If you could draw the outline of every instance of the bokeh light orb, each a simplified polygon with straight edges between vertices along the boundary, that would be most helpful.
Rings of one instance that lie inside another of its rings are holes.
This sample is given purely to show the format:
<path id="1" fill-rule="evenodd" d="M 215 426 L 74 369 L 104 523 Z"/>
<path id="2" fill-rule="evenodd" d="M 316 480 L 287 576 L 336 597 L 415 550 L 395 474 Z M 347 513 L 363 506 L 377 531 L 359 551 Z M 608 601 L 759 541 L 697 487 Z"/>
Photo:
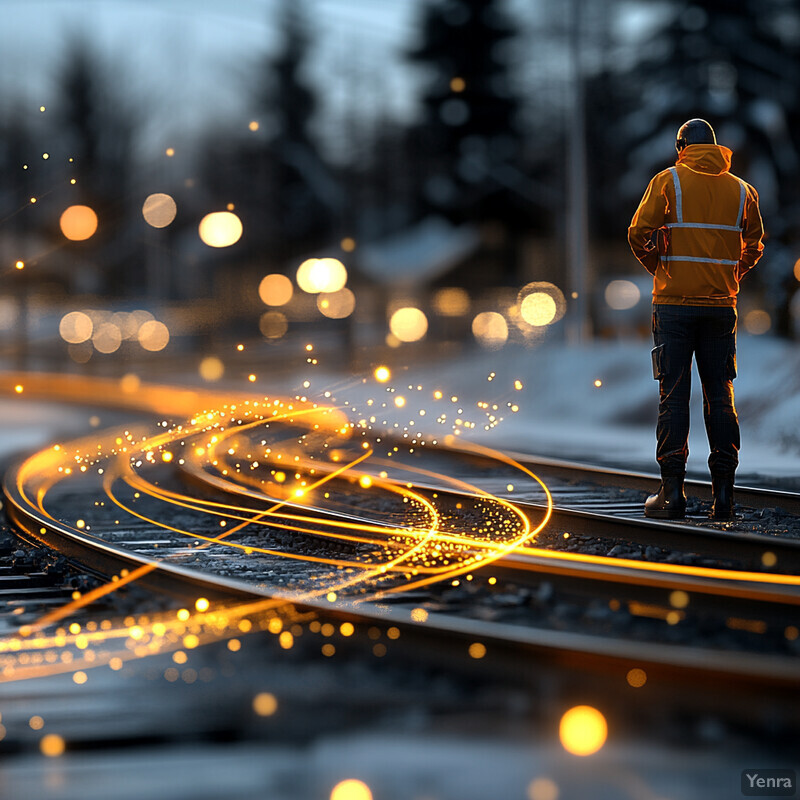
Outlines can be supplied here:
<path id="1" fill-rule="evenodd" d="M 772 319 L 767 311 L 760 309 L 755 309 L 748 312 L 744 318 L 744 326 L 746 331 L 753 335 L 762 335 L 768 332 L 772 326 Z"/>
<path id="2" fill-rule="evenodd" d="M 310 293 L 317 291 L 314 283 L 312 279 L 313 271 L 319 259 L 314 258 L 307 259 L 301 263 L 296 272 L 296 280 L 299 287 L 304 291 Z"/>
<path id="3" fill-rule="evenodd" d="M 304 291 L 313 294 L 322 292 L 329 293 L 336 292 L 345 287 L 347 280 L 347 270 L 340 260 L 332 258 L 311 259 L 304 261 L 299 267 L 296 274 L 297 285 Z"/>
<path id="4" fill-rule="evenodd" d="M 284 313 L 276 311 L 269 311 L 262 314 L 259 323 L 259 328 L 262 335 L 268 339 L 278 339 L 284 336 L 288 329 L 288 319 Z"/>
<path id="5" fill-rule="evenodd" d="M 260 299 L 265 305 L 272 306 L 282 306 L 288 303 L 292 298 L 294 291 L 293 285 L 290 279 L 286 275 L 276 273 L 267 275 L 262 279 L 259 285 L 258 291 Z"/>
<path id="6" fill-rule="evenodd" d="M 152 313 L 143 309 L 137 309 L 129 313 L 129 323 L 131 327 L 135 327 L 134 338 L 136 335 L 140 327 L 146 322 L 155 319 Z"/>
<path id="7" fill-rule="evenodd" d="M 253 699 L 253 709 L 258 716 L 271 716 L 276 713 L 278 706 L 278 702 L 276 697 L 271 693 L 263 692 L 256 695 Z"/>
<path id="8" fill-rule="evenodd" d="M 120 311 L 113 314 L 110 321 L 120 329 L 123 339 L 128 340 L 136 338 L 140 324 L 137 320 L 130 312 Z"/>
<path id="9" fill-rule="evenodd" d="M 51 758 L 62 756 L 66 749 L 66 744 L 64 739 L 60 736 L 56 734 L 47 734 L 41 738 L 39 745 L 41 753 L 45 756 Z"/>
<path id="10" fill-rule="evenodd" d="M 162 350 L 167 346 L 170 337 L 168 327 L 163 323 L 156 320 L 150 320 L 143 323 L 138 330 L 137 338 L 142 348 L 151 352 L 157 352 Z"/>
<path id="11" fill-rule="evenodd" d="M 62 339 L 66 342 L 72 344 L 79 344 L 87 341 L 92 337 L 94 326 L 91 318 L 86 313 L 79 311 L 75 311 L 65 314 L 62 318 L 59 325 L 59 332 Z"/>
<path id="12" fill-rule="evenodd" d="M 634 688 L 641 688 L 647 683 L 647 675 L 644 669 L 638 668 L 632 668 L 627 672 L 626 677 L 627 683 Z"/>
<path id="13" fill-rule="evenodd" d="M 525 297 L 522 301 L 519 309 L 522 319 L 529 324 L 535 327 L 540 327 L 548 325 L 554 321 L 557 313 L 556 303 L 550 294 L 543 292 L 533 292 Z"/>
<path id="14" fill-rule="evenodd" d="M 64 236 L 71 241 L 83 241 L 92 237 L 98 228 L 98 217 L 93 209 L 84 205 L 74 205 L 67 208 L 60 217 L 60 227 Z"/>
<path id="15" fill-rule="evenodd" d="M 321 287 L 321 291 L 327 293 L 334 293 L 339 291 L 344 288 L 347 282 L 348 274 L 345 266 L 340 260 L 333 258 L 324 258 L 320 260 L 317 270 L 321 270 L 323 274 L 317 281 Z"/>
<path id="16" fill-rule="evenodd" d="M 545 777 L 540 777 L 533 780 L 529 785 L 527 791 L 528 800 L 559 800 L 559 790 L 558 786 L 552 779 Z"/>
<path id="17" fill-rule="evenodd" d="M 533 327 L 544 327 L 559 321 L 563 316 L 566 310 L 566 301 L 562 291 L 554 284 L 544 281 L 530 282 L 521 289 L 517 296 L 517 304 L 522 321 Z"/>
<path id="18" fill-rule="evenodd" d="M 92 342 L 96 350 L 101 353 L 108 354 L 115 352 L 119 349 L 122 339 L 121 331 L 117 326 L 110 322 L 102 322 L 94 331 L 92 338 Z"/>
<path id="19" fill-rule="evenodd" d="M 641 298 L 641 293 L 637 285 L 631 281 L 627 280 L 612 280 L 606 287 L 604 294 L 607 305 L 614 310 L 626 310 L 635 307 Z"/>
<path id="20" fill-rule="evenodd" d="M 395 311 L 390 318 L 389 326 L 392 334 L 401 342 L 413 342 L 421 340 L 427 332 L 428 326 L 428 320 L 423 311 L 415 307 L 403 307 Z"/>
<path id="21" fill-rule="evenodd" d="M 240 218 L 235 214 L 229 211 L 208 213 L 201 221 L 198 229 L 201 240 L 208 246 L 216 248 L 224 248 L 235 244 L 242 237 L 243 227 Z"/>
<path id="22" fill-rule="evenodd" d="M 351 290 L 347 288 L 343 288 L 338 291 L 331 293 L 320 293 L 317 297 L 317 306 L 320 312 L 325 316 L 332 319 L 342 319 L 351 315 L 355 308 L 355 296 Z"/>
<path id="23" fill-rule="evenodd" d="M 220 380 L 224 374 L 224 364 L 220 359 L 214 356 L 208 356 L 201 360 L 198 370 L 201 378 L 206 381 L 213 382 Z"/>
<path id="24" fill-rule="evenodd" d="M 472 326 L 472 331 L 475 338 L 481 345 L 489 349 L 497 349 L 506 343 L 509 334 L 508 325 L 504 317 L 499 312 L 481 312 L 473 319 Z"/>
<path id="25" fill-rule="evenodd" d="M 126 394 L 135 394 L 140 389 L 141 383 L 139 376 L 133 373 L 128 373 L 123 375 L 119 383 L 121 391 Z"/>
<path id="26" fill-rule="evenodd" d="M 79 344 L 68 344 L 68 352 L 70 357 L 75 363 L 82 364 L 88 363 L 94 353 L 94 349 L 90 340 Z"/>
<path id="27" fill-rule="evenodd" d="M 469 295 L 465 289 L 458 287 L 446 287 L 437 291 L 434 296 L 432 302 L 434 310 L 439 314 L 443 316 L 462 316 L 468 312 L 470 307 L 470 299 Z"/>
<path id="28" fill-rule="evenodd" d="M 339 782 L 333 789 L 330 796 L 330 800 L 373 800 L 373 796 L 368 786 L 360 780 L 353 779 L 349 779 Z"/>
<path id="29" fill-rule="evenodd" d="M 164 228 L 171 224 L 175 219 L 177 212 L 177 207 L 175 201 L 170 195 L 162 193 L 155 193 L 148 196 L 145 201 L 142 208 L 142 213 L 145 220 L 150 226 L 157 228 Z"/>
<path id="30" fill-rule="evenodd" d="M 562 716 L 559 727 L 559 736 L 562 746 L 572 755 L 587 756 L 599 751 L 605 743 L 608 733 L 606 720 L 602 713 L 591 706 L 582 705 L 571 708 Z"/>

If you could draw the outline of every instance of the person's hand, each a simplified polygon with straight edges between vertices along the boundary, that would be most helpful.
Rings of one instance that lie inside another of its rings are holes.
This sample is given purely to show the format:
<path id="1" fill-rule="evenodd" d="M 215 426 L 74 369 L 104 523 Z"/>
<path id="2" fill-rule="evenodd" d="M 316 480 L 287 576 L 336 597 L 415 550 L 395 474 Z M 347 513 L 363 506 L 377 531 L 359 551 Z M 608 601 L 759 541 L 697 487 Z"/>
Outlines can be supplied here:
<path id="1" fill-rule="evenodd" d="M 660 255 L 666 255 L 669 247 L 670 239 L 670 230 L 665 226 L 654 230 L 651 239 L 654 248 L 658 253 Z"/>

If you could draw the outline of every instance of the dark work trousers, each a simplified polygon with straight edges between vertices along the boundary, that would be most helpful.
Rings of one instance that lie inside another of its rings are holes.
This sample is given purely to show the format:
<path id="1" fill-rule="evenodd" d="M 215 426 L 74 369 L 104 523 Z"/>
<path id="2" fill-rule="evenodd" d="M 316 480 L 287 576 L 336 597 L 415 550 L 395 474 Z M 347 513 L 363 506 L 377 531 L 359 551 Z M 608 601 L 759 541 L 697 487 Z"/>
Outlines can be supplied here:
<path id="1" fill-rule="evenodd" d="M 696 359 L 702 386 L 704 419 L 710 448 L 708 463 L 712 476 L 732 476 L 737 468 L 740 443 L 739 423 L 734 404 L 733 380 L 736 376 L 736 309 L 731 307 L 653 304 L 653 331 L 655 347 L 653 354 L 654 375 L 659 379 L 660 395 L 657 428 L 657 458 L 662 476 L 684 476 L 688 454 L 689 416 L 692 358 Z"/>

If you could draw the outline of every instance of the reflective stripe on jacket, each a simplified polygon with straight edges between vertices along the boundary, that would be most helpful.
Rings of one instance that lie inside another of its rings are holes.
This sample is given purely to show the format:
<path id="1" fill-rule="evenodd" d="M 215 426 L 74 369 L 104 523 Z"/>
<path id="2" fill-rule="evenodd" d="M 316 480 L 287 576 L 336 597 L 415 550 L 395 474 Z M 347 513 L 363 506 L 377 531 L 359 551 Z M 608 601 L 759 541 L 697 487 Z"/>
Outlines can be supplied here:
<path id="1" fill-rule="evenodd" d="M 759 259 L 763 250 L 763 226 L 758 205 L 758 195 L 754 188 L 729 172 L 732 152 L 727 148 L 717 145 L 689 145 L 682 150 L 675 166 L 658 173 L 651 181 L 633 218 L 628 231 L 628 240 L 635 256 L 654 277 L 653 302 L 686 305 L 714 305 L 735 306 L 741 278 Z"/>

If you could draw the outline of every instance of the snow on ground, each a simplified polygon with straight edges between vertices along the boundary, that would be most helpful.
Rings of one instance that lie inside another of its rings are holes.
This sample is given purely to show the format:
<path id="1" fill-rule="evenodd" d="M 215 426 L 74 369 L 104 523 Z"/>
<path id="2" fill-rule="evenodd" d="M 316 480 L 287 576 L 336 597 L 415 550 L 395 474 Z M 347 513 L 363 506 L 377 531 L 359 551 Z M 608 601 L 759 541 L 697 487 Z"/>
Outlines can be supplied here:
<path id="1" fill-rule="evenodd" d="M 70 405 L 56 402 L 36 401 L 24 396 L 0 399 L 0 465 L 7 466 L 24 455 L 57 442 L 64 442 L 84 436 L 95 430 L 138 421 L 147 416 L 130 412 Z"/>
<path id="2" fill-rule="evenodd" d="M 91 427 L 89 416 L 85 411 L 78 408 L 51 403 L 31 401 L 27 398 L 16 397 L 0 401 L 0 459 L 6 459 L 15 454 L 46 446 L 60 439 L 80 436 L 89 431 Z"/>

